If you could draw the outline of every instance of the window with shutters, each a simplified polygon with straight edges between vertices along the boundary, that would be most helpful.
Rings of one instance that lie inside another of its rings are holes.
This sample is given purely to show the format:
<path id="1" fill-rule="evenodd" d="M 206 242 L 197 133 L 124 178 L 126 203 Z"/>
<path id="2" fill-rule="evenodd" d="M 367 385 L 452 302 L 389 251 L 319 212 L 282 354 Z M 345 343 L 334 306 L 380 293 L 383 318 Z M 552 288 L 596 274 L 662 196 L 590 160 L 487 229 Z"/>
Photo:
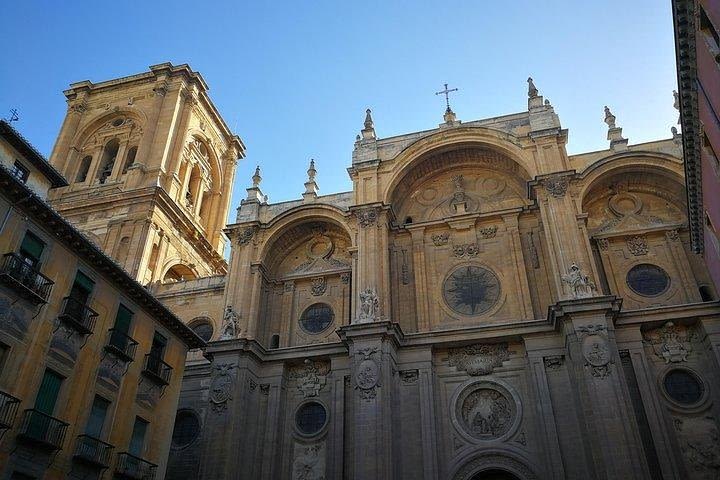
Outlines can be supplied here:
<path id="1" fill-rule="evenodd" d="M 128 450 L 129 453 L 137 457 L 141 457 L 143 452 L 145 438 L 148 426 L 148 422 L 140 417 L 136 417 L 130 442 Z"/>

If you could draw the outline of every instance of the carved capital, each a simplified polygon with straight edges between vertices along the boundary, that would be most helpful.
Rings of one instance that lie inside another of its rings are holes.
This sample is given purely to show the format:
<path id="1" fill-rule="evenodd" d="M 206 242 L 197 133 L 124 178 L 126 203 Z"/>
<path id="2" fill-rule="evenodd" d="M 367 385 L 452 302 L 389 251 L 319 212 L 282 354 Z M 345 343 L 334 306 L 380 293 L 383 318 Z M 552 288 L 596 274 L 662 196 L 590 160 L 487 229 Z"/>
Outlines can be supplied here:
<path id="1" fill-rule="evenodd" d="M 357 210 L 355 213 L 358 223 L 361 228 L 366 228 L 371 226 L 376 225 L 379 217 L 378 208 L 366 208 L 368 209 Z"/>
<path id="2" fill-rule="evenodd" d="M 545 190 L 549 195 L 555 198 L 560 198 L 564 197 L 567 192 L 569 185 L 569 177 L 562 175 L 554 175 L 543 180 L 542 183 Z"/>

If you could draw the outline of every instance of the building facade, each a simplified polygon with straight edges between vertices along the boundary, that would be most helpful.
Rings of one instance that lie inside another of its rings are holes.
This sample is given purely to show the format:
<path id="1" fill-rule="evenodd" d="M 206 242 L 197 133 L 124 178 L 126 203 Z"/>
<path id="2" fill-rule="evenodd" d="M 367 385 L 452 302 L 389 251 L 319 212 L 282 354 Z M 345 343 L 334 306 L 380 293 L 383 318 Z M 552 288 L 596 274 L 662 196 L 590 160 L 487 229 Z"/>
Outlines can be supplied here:
<path id="1" fill-rule="evenodd" d="M 3 255 L 0 265 L 0 478 L 18 480 L 40 479 L 159 478 L 164 476 L 187 351 L 205 346 L 203 341 L 106 254 L 46 203 L 49 188 L 68 188 L 65 180 L 40 154 L 8 124 L 0 120 L 0 249 Z"/>
<path id="2" fill-rule="evenodd" d="M 717 289 L 720 285 L 720 86 L 720 3 L 712 0 L 672 0 L 673 9 L 679 92 L 677 96 L 677 104 L 681 114 L 679 122 L 682 126 L 687 187 L 689 224 L 694 252 L 702 254 Z"/>
<path id="3" fill-rule="evenodd" d="M 174 66 L 167 63 L 151 66 L 148 72 L 96 84 L 89 81 L 74 83 L 65 93 L 69 108 L 50 158 L 51 164 L 69 180 L 70 186 L 55 189 L 49 194 L 52 206 L 113 258 L 141 284 L 184 280 L 226 273 L 224 228 L 228 211 L 236 161 L 244 155 L 244 146 L 239 138 L 231 133 L 207 94 L 208 88 L 203 78 L 186 65 Z"/>
<path id="4" fill-rule="evenodd" d="M 527 112 L 462 123 L 449 108 L 438 128 L 379 139 L 369 110 L 352 152 L 352 191 L 319 197 L 314 163 L 310 164 L 302 200 L 270 204 L 262 191 L 259 169 L 227 233 L 232 245 L 228 275 L 155 286 L 154 293 L 209 340 L 208 359 L 188 358 L 168 467 L 167 479 L 534 479 L 619 478 L 711 479 L 720 475 L 720 391 L 720 308 L 707 268 L 690 247 L 681 136 L 630 146 L 610 109 L 605 107 L 609 149 L 569 156 L 566 151 L 567 134 L 553 108 L 529 79 Z"/>

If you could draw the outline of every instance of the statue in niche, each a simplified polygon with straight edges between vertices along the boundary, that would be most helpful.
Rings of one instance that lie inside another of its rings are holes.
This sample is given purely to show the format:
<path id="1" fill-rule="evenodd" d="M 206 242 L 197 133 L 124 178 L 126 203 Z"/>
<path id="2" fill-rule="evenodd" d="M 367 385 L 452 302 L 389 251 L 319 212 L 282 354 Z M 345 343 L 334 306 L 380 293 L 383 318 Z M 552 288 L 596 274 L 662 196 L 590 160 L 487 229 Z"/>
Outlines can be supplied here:
<path id="1" fill-rule="evenodd" d="M 379 307 L 379 303 L 377 295 L 374 289 L 370 288 L 360 292 L 360 312 L 358 316 L 357 323 L 367 323 L 375 321 L 378 319 Z"/>
<path id="2" fill-rule="evenodd" d="M 239 331 L 239 316 L 234 310 L 232 306 L 228 305 L 226 308 L 223 318 L 223 322 L 222 333 L 219 340 L 224 340 L 233 339 L 237 338 Z"/>
<path id="3" fill-rule="evenodd" d="M 596 287 L 593 281 L 588 276 L 584 274 L 576 263 L 572 263 L 568 271 L 568 274 L 562 275 L 562 281 L 570 286 L 572 293 L 574 299 L 594 297 L 596 291 Z"/>
<path id="4" fill-rule="evenodd" d="M 466 213 L 467 209 L 467 200 L 463 183 L 463 175 L 458 175 L 452 176 L 452 180 L 454 187 L 454 192 L 450 203 L 452 208 L 455 213 Z"/>

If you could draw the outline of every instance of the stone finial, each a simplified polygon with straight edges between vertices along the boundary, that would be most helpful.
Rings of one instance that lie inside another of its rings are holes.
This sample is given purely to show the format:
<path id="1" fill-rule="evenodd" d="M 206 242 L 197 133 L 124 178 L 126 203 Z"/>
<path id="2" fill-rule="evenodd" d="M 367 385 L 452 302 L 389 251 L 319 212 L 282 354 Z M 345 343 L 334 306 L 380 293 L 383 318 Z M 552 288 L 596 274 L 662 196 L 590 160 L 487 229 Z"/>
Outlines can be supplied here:
<path id="1" fill-rule="evenodd" d="M 679 113 L 680 111 L 680 104 L 679 93 L 675 90 L 673 90 L 674 103 L 673 106 Z M 678 117 L 677 124 L 681 124 L 681 119 L 680 114 Z"/>
<path id="2" fill-rule="evenodd" d="M 246 189 L 248 194 L 246 200 L 243 202 L 250 202 L 261 203 L 267 201 L 267 196 L 263 195 L 262 191 L 260 189 L 260 185 L 262 178 L 260 174 L 260 168 L 261 167 L 257 166 L 254 173 L 252 177 L 252 187 Z"/>
<path id="3" fill-rule="evenodd" d="M 308 179 L 305 183 L 305 192 L 303 193 L 303 197 L 304 201 L 308 201 L 313 200 L 317 198 L 318 186 L 315 179 L 317 172 L 315 168 L 315 163 L 313 158 L 310 161 L 309 167 L 307 171 Z"/>
<path id="4" fill-rule="evenodd" d="M 528 85 L 528 98 L 533 98 L 537 97 L 539 93 L 538 90 L 534 84 L 532 77 L 528 77 L 527 81 Z"/>
<path id="5" fill-rule="evenodd" d="M 361 131 L 362 139 L 365 140 L 371 140 L 376 138 L 376 136 L 374 128 L 374 124 L 371 113 L 372 113 L 369 107 L 366 111 L 366 116 L 364 122 L 364 127 Z"/>
<path id="6" fill-rule="evenodd" d="M 605 106 L 604 109 L 605 114 L 604 121 L 608 126 L 608 128 L 613 129 L 611 128 L 616 128 L 616 123 L 615 125 L 616 118 L 611 112 L 608 106 Z"/>
<path id="7" fill-rule="evenodd" d="M 610 148 L 613 150 L 626 150 L 627 148 L 628 140 L 622 136 L 622 128 L 616 126 L 616 117 L 613 115 L 608 106 L 604 107 L 605 116 L 604 120 L 608 127 L 607 139 L 610 140 Z"/>

